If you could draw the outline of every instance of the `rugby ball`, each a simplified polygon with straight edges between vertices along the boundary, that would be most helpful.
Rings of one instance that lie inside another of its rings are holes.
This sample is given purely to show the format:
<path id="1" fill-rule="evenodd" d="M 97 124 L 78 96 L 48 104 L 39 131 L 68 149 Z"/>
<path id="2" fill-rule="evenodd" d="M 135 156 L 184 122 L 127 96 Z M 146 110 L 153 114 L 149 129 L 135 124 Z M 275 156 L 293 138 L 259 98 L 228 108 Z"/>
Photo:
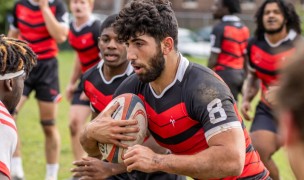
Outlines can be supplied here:
<path id="1" fill-rule="evenodd" d="M 132 146 L 136 144 L 142 144 L 146 136 L 147 130 L 148 120 L 147 122 L 147 117 L 143 101 L 136 95 L 131 93 L 127 93 L 118 96 L 109 103 L 103 111 L 105 111 L 117 102 L 120 104 L 116 111 L 112 114 L 112 118 L 116 120 L 122 120 L 135 119 L 138 121 L 138 125 L 140 130 L 138 133 L 128 133 L 128 135 L 136 136 L 138 138 L 133 141 L 122 141 L 122 143 L 129 145 L 127 146 Z M 102 159 L 114 163 L 119 163 L 123 162 L 123 155 L 127 149 L 122 148 L 117 146 L 113 144 L 108 144 L 98 143 L 99 149 L 102 155 Z"/>

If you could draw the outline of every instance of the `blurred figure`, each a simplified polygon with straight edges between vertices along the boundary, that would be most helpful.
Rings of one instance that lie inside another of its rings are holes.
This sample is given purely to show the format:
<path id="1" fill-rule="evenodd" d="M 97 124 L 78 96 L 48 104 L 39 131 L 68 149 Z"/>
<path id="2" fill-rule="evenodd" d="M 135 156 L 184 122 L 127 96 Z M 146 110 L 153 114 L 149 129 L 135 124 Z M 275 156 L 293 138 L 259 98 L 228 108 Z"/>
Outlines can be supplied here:
<path id="1" fill-rule="evenodd" d="M 241 9 L 239 0 L 214 0 L 214 4 L 212 8 L 214 19 L 221 19 L 221 22 L 214 26 L 213 30 L 211 34 L 211 50 L 212 52 L 208 63 L 208 67 L 212 69 L 223 79 L 230 89 L 236 101 L 239 93 L 241 92 L 243 83 L 245 76 L 244 65 L 246 50 L 246 48 L 250 34 L 249 29 L 242 23 L 238 17 L 232 14 L 241 13 Z"/>
<path id="2" fill-rule="evenodd" d="M 70 0 L 70 9 L 73 15 L 73 20 L 70 24 L 70 30 L 68 38 L 70 44 L 76 52 L 76 58 L 74 63 L 74 67 L 70 81 L 66 88 L 66 95 L 67 99 L 71 102 L 69 117 L 69 124 L 71 139 L 72 151 L 74 156 L 74 160 L 79 160 L 86 154 L 79 143 L 80 132 L 84 127 L 84 125 L 91 113 L 90 104 L 88 99 L 81 98 L 81 94 L 83 94 L 83 89 L 81 79 L 82 74 L 95 65 L 100 61 L 98 45 L 98 38 L 101 24 L 99 20 L 95 18 L 92 14 L 94 0 Z"/>
<path id="3" fill-rule="evenodd" d="M 10 180 L 10 169 L 12 166 L 11 161 L 17 145 L 17 129 L 14 121 L 12 116 L 10 115 L 9 111 L 14 111 L 15 108 L 21 97 L 24 86 L 24 81 L 33 67 L 36 63 L 36 55 L 28 45 L 23 41 L 15 39 L 10 38 L 6 38 L 4 35 L 0 35 L 0 134 L 1 138 L 0 143 L 0 180 Z"/>
<path id="4" fill-rule="evenodd" d="M 275 180 L 279 179 L 279 172 L 277 167 L 271 156 L 281 147 L 281 144 L 277 132 L 277 125 L 274 119 L 273 114 L 272 107 L 265 97 L 268 90 L 273 86 L 277 85 L 279 72 L 287 57 L 292 55 L 295 51 L 295 45 L 301 38 L 300 20 L 292 4 L 285 1 L 277 0 L 266 0 L 258 10 L 255 16 L 257 25 L 254 38 L 249 41 L 248 50 L 249 64 L 248 69 L 247 82 L 244 87 L 244 93 L 241 111 L 245 119 L 252 120 L 248 113 L 251 110 L 250 103 L 257 93 L 259 89 L 259 80 L 261 84 L 262 91 L 261 95 L 261 99 L 256 109 L 255 117 L 254 117 L 251 128 L 251 136 L 254 148 L 259 152 L 261 159 L 269 170 L 271 177 Z"/>
<path id="5" fill-rule="evenodd" d="M 280 83 L 280 87 L 278 88 L 278 92 L 276 97 L 279 114 L 278 115 L 280 131 L 282 136 L 283 142 L 287 150 L 289 161 L 292 169 L 295 175 L 296 179 L 300 180 L 304 179 L 304 173 L 303 169 L 304 165 L 304 111 L 304 83 L 303 79 L 304 69 L 304 55 L 303 51 L 302 51 L 286 69 L 284 69 Z M 303 49 L 303 45 L 298 47 Z"/>
<path id="6" fill-rule="evenodd" d="M 60 140 L 60 136 L 57 128 L 55 122 L 57 111 L 57 102 L 59 102 L 61 98 L 59 84 L 57 55 L 58 51 L 57 43 L 61 43 L 66 40 L 68 32 L 68 15 L 62 0 L 20 0 L 16 2 L 13 12 L 14 19 L 8 34 L 9 37 L 20 38 L 30 43 L 28 44 L 38 56 L 38 63 L 26 80 L 22 97 L 14 113 L 15 117 L 23 106 L 32 91 L 35 91 L 35 96 L 38 102 L 40 122 L 42 126 L 45 138 L 46 170 L 46 180 L 57 180 L 57 176 L 59 167 Z M 24 175 L 22 165 L 20 147 L 17 148 L 13 162 L 12 177 L 18 179 L 23 179 Z"/>

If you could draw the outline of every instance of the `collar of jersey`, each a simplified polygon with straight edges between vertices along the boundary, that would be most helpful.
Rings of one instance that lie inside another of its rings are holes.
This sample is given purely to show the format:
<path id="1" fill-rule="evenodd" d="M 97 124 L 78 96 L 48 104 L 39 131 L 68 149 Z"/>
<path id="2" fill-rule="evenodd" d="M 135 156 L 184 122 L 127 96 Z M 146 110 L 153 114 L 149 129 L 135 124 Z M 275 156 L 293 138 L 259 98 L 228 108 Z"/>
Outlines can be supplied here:
<path id="1" fill-rule="evenodd" d="M 104 60 L 102 60 L 98 63 L 97 67 L 100 75 L 102 79 L 105 84 L 111 84 L 114 80 L 123 76 L 126 75 L 128 76 L 131 75 L 133 71 L 133 66 L 132 68 L 131 63 L 129 63 L 127 68 L 124 73 L 117 75 L 113 77 L 112 77 L 110 81 L 107 81 L 104 77 L 102 70 L 103 64 L 104 64 Z"/>
<path id="2" fill-rule="evenodd" d="M 36 6 L 40 5 L 38 3 L 33 1 L 34 0 L 28 0 L 30 3 L 31 4 L 35 6 Z M 53 3 L 55 1 L 53 0 L 49 0 L 49 3 Z"/>
<path id="3" fill-rule="evenodd" d="M 80 32 L 81 30 L 87 26 L 90 26 L 95 22 L 96 18 L 92 15 L 91 15 L 86 23 L 82 24 L 81 26 L 77 27 L 75 23 L 75 20 L 73 20 L 73 24 L 72 22 L 73 28 L 74 28 L 76 32 Z"/>
<path id="4" fill-rule="evenodd" d="M 153 89 L 150 83 L 149 84 L 150 89 L 155 98 L 159 98 L 158 99 L 162 97 L 165 93 L 167 91 L 175 84 L 177 80 L 180 82 L 184 79 L 183 78 L 188 66 L 189 66 L 189 62 L 188 59 L 187 59 L 180 54 L 180 63 L 179 63 L 177 72 L 174 80 L 164 89 L 160 95 L 157 95 Z"/>
<path id="5" fill-rule="evenodd" d="M 264 36 L 264 37 L 266 41 L 269 45 L 269 46 L 273 47 L 277 47 L 283 43 L 284 42 L 290 40 L 294 40 L 296 38 L 297 34 L 292 28 L 290 31 L 289 29 L 289 32 L 287 36 L 283 39 L 274 44 L 269 41 L 265 33 Z"/>
<path id="6" fill-rule="evenodd" d="M 240 18 L 234 15 L 226 15 L 222 17 L 222 21 L 240 21 Z"/>

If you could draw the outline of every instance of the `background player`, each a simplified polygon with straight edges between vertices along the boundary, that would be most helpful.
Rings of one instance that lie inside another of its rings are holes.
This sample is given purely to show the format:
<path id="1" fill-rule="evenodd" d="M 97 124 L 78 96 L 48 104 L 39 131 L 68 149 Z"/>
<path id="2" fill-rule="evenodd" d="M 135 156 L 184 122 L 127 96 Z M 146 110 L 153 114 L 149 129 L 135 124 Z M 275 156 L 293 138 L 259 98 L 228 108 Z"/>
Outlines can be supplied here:
<path id="1" fill-rule="evenodd" d="M 12 117 L 9 112 L 14 110 L 21 97 L 24 85 L 24 81 L 33 67 L 36 63 L 36 56 L 32 50 L 28 46 L 26 42 L 15 39 L 7 38 L 3 35 L 0 35 L 0 134 L 1 138 L 0 143 L 0 180 L 9 180 L 10 176 L 11 160 L 14 152 L 17 145 L 17 131 L 15 123 Z"/>
<path id="2" fill-rule="evenodd" d="M 30 74 L 28 79 L 26 79 L 23 95 L 16 109 L 16 113 L 20 110 L 32 91 L 36 92 L 35 96 L 38 100 L 39 114 L 40 120 L 45 137 L 45 150 L 47 166 L 46 169 L 46 179 L 55 180 L 57 179 L 59 164 L 60 136 L 57 128 L 55 122 L 57 112 L 57 103 L 61 98 L 59 90 L 58 69 L 58 64 L 56 56 L 58 51 L 57 44 L 65 41 L 68 33 L 68 26 L 67 22 L 68 16 L 65 6 L 61 0 L 21 0 L 16 2 L 13 13 L 14 19 L 8 34 L 8 36 L 17 38 L 18 37 L 29 42 L 29 45 L 38 56 L 38 63 L 37 65 Z M 21 179 L 24 177 L 20 155 L 20 148 L 17 147 L 16 156 L 13 160 L 12 176 Z"/>
<path id="3" fill-rule="evenodd" d="M 254 147 L 256 148 L 260 155 L 262 160 L 270 172 L 271 177 L 276 180 L 279 179 L 279 172 L 276 165 L 272 159 L 272 155 L 278 150 L 281 145 L 277 132 L 277 125 L 274 120 L 272 109 L 269 103 L 265 98 L 266 93 L 270 87 L 276 85 L 278 78 L 278 73 L 282 65 L 288 56 L 292 55 L 295 51 L 295 44 L 297 40 L 301 39 L 300 35 L 301 33 L 299 16 L 296 13 L 292 4 L 285 1 L 277 0 L 266 0 L 257 11 L 256 16 L 257 28 L 255 32 L 255 36 L 249 43 L 248 48 L 249 64 L 247 80 L 244 89 L 244 95 L 241 110 L 245 119 L 249 120 L 251 119 L 247 112 L 251 109 L 250 103 L 258 91 L 259 88 L 258 83 L 260 79 L 262 87 L 261 99 L 256 109 L 256 113 L 251 128 L 251 136 Z"/>
<path id="4" fill-rule="evenodd" d="M 244 63 L 246 51 L 246 48 L 250 34 L 249 29 L 242 23 L 238 17 L 232 14 L 241 13 L 241 9 L 239 0 L 215 0 L 212 8 L 214 19 L 221 19 L 220 23 L 214 26 L 213 30 L 211 34 L 211 40 L 212 52 L 208 63 L 208 67 L 214 70 L 226 83 L 229 87 L 236 101 L 238 95 L 241 91 L 244 79 L 245 78 Z"/>
<path id="5" fill-rule="evenodd" d="M 85 73 L 84 78 L 84 91 L 90 100 L 93 113 L 93 117 L 97 116 L 106 106 L 112 99 L 113 94 L 119 85 L 128 77 L 133 73 L 133 68 L 127 59 L 126 48 L 124 43 L 118 39 L 118 37 L 111 26 L 115 21 L 117 14 L 115 14 L 110 16 L 102 23 L 99 41 L 99 46 L 102 56 L 102 61 L 96 66 Z M 123 165 L 115 166 L 115 165 L 101 161 L 100 159 L 88 157 L 74 163 L 77 166 L 73 171 L 77 177 L 83 175 L 88 176 L 92 179 L 103 179 L 107 178 L 112 179 L 131 179 L 133 178 L 138 179 L 171 180 L 169 179 L 180 180 L 185 179 L 185 177 L 160 172 L 148 174 L 139 172 L 134 172 L 130 174 L 122 173 L 127 171 Z M 98 128 L 99 137 L 105 137 L 109 143 L 115 144 L 121 146 L 125 146 L 116 139 L 119 137 L 128 140 L 134 140 L 134 137 L 126 136 L 121 133 L 124 133 L 116 130 L 125 125 L 126 124 L 115 121 L 104 121 L 103 125 Z M 87 149 L 89 156 L 99 156 L 101 151 L 93 152 Z M 130 128 L 130 132 L 138 132 L 137 128 Z M 146 143 L 155 143 L 152 137 Z M 162 148 L 157 150 L 162 151 L 165 149 Z M 112 170 L 108 169 L 113 165 Z M 155 146 L 156 149 L 161 147 Z M 131 124 L 137 123 L 133 121 Z M 130 126 L 130 122 L 126 123 Z"/>
<path id="6" fill-rule="evenodd" d="M 76 57 L 74 67 L 70 81 L 66 89 L 66 94 L 67 98 L 71 103 L 69 118 L 70 118 L 69 125 L 71 137 L 72 150 L 74 156 L 74 160 L 79 160 L 83 157 L 85 153 L 80 144 L 79 140 L 80 132 L 83 128 L 85 122 L 91 113 L 91 111 L 88 100 L 84 100 L 80 98 L 83 91 L 81 79 L 82 74 L 89 69 L 95 65 L 100 61 L 98 45 L 98 38 L 101 24 L 99 20 L 95 18 L 92 14 L 94 0 L 70 0 L 70 8 L 73 15 L 73 20 L 70 24 L 70 30 L 68 38 L 70 44 L 76 52 Z"/>
<path id="7" fill-rule="evenodd" d="M 287 151 L 290 164 L 293 171 L 295 175 L 296 179 L 303 179 L 304 177 L 303 167 L 304 159 L 303 153 L 304 149 L 304 116 L 303 112 L 304 104 L 304 83 L 303 79 L 304 69 L 304 55 L 302 50 L 292 61 L 293 61 L 283 72 L 278 91 L 276 98 L 278 105 L 278 111 L 279 123 L 282 137 Z M 303 43 L 300 47 L 298 48 L 303 48 Z"/>
<path id="8" fill-rule="evenodd" d="M 120 13 L 118 18 L 114 25 L 114 29 L 120 39 L 125 40 L 127 47 L 127 56 L 133 67 L 136 74 L 130 76 L 116 89 L 115 96 L 127 92 L 139 95 L 145 103 L 149 122 L 149 129 L 152 135 L 160 145 L 171 150 L 173 154 L 160 154 L 153 152 L 150 148 L 138 145 L 129 148 L 124 157 L 124 162 L 129 172 L 135 170 L 146 172 L 164 171 L 168 173 L 181 174 L 199 179 L 222 178 L 234 176 L 239 178 L 252 177 L 259 179 L 267 179 L 268 173 L 263 164 L 259 161 L 259 157 L 251 145 L 250 139 L 240 117 L 237 115 L 235 102 L 229 90 L 224 83 L 217 78 L 212 71 L 207 68 L 191 63 L 177 51 L 177 38 L 178 30 L 177 21 L 169 1 L 165 0 L 133 0 Z M 98 126 L 108 119 L 118 106 L 117 104 L 96 118 L 91 126 Z M 95 149 L 98 137 L 87 127 L 84 146 L 95 142 Z"/>

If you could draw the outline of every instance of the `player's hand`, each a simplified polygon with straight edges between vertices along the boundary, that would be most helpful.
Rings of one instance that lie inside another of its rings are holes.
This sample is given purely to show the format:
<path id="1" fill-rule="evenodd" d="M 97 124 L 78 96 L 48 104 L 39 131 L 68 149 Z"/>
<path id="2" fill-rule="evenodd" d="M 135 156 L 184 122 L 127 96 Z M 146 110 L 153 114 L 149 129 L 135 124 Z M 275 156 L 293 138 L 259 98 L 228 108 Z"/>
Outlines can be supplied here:
<path id="1" fill-rule="evenodd" d="M 157 171 L 156 167 L 159 162 L 159 155 L 155 153 L 150 149 L 147 147 L 140 145 L 135 145 L 133 146 L 128 148 L 127 152 L 124 155 L 124 163 L 127 167 L 127 171 L 130 172 L 134 170 L 136 170 L 144 172 L 149 173 Z"/>
<path id="2" fill-rule="evenodd" d="M 131 120 L 114 120 L 111 116 L 119 106 L 118 102 L 110 108 L 108 110 L 101 113 L 93 120 L 87 125 L 87 137 L 95 139 L 97 142 L 110 144 L 114 144 L 121 147 L 125 148 L 129 147 L 127 145 L 120 142 L 121 140 L 128 141 L 133 141 L 138 137 L 134 136 L 126 135 L 126 133 L 135 133 L 139 132 L 139 128 L 137 125 L 137 120 L 129 119 Z"/>
<path id="3" fill-rule="evenodd" d="M 66 97 L 69 102 L 71 101 L 74 93 L 76 89 L 75 85 L 71 84 L 69 84 L 66 88 Z"/>
<path id="4" fill-rule="evenodd" d="M 279 91 L 279 86 L 270 86 L 267 91 L 265 97 L 268 103 L 272 105 L 273 106 L 277 105 L 277 100 L 276 96 L 278 89 Z"/>
<path id="5" fill-rule="evenodd" d="M 249 121 L 253 119 L 249 116 L 249 112 L 251 111 L 251 105 L 249 101 L 243 101 L 241 107 L 241 112 L 244 118 Z"/>
<path id="6" fill-rule="evenodd" d="M 39 1 L 39 5 L 40 9 L 43 9 L 49 7 L 49 0 L 39 0 L 38 3 Z"/>
<path id="7" fill-rule="evenodd" d="M 81 180 L 102 180 L 112 176 L 112 170 L 108 163 L 100 160 L 100 159 L 88 157 L 85 157 L 78 161 L 73 162 L 73 165 L 77 166 L 70 171 L 72 172 L 74 177 L 79 177 L 80 179 Z"/>

